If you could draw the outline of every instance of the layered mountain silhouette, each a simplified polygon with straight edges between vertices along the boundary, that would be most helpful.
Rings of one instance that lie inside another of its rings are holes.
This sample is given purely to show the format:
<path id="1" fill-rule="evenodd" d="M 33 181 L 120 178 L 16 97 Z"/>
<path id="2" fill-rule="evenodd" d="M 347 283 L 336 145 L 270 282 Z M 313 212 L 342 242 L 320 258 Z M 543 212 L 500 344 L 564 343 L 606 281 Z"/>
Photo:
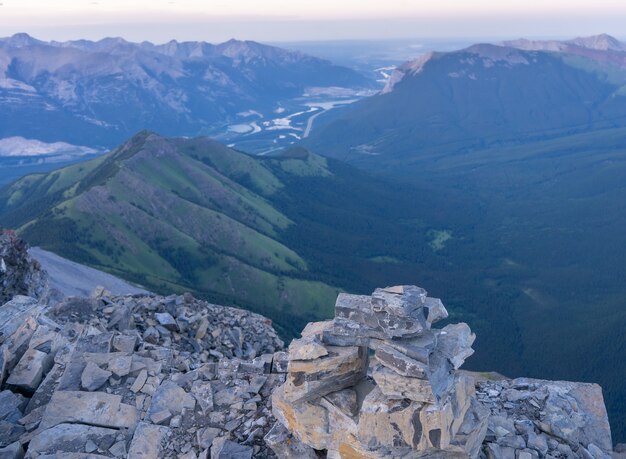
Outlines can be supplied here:
<path id="1" fill-rule="evenodd" d="M 626 126 L 626 47 L 613 37 L 602 35 L 566 41 L 540 41 L 518 40 L 497 44 L 478 44 L 459 51 L 427 54 L 396 69 L 385 89 L 378 95 L 356 103 L 330 118 L 324 128 L 318 128 L 309 139 L 309 145 L 326 154 L 363 163 L 388 166 L 389 162 L 403 164 L 439 153 L 458 153 L 504 145 L 514 145 L 566 136 L 572 134 Z"/>
<path id="2" fill-rule="evenodd" d="M 47 141 L 62 140 L 73 144 L 112 147 L 142 129 L 154 129 L 165 134 L 180 135 L 196 135 L 211 129 L 215 122 L 224 123 L 238 112 L 253 110 L 263 111 L 276 109 L 279 102 L 301 95 L 307 87 L 371 87 L 372 83 L 357 72 L 310 56 L 250 41 L 233 40 L 217 45 L 201 42 L 169 42 L 160 46 L 148 42 L 132 43 L 119 38 L 107 38 L 96 42 L 85 40 L 62 42 L 44 42 L 22 33 L 0 40 L 0 137 L 19 136 Z"/>

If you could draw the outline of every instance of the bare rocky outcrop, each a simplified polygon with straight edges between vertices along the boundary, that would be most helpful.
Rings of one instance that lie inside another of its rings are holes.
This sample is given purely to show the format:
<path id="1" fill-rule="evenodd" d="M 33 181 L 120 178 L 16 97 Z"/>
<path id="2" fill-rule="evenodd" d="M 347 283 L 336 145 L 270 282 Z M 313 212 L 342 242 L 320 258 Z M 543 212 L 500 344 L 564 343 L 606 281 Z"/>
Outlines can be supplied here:
<path id="1" fill-rule="evenodd" d="M 29 256 L 27 250 L 27 244 L 21 239 L 17 237 L 13 231 L 0 228 L 0 305 L 9 301 L 16 295 L 24 295 L 40 299 L 46 295 L 48 288 L 47 277 L 40 264 Z"/>
<path id="2" fill-rule="evenodd" d="M 272 373 L 273 354 L 284 347 L 267 318 L 240 309 L 224 307 L 197 300 L 189 294 L 165 297 L 150 295 L 113 296 L 99 289 L 91 298 L 68 298 L 54 305 L 44 305 L 29 297 L 17 296 L 0 308 L 0 332 L 4 339 L 0 347 L 1 390 L 0 395 L 0 458 L 69 457 L 190 458 L 274 457 L 263 440 L 273 421 L 270 404 L 271 391 L 285 380 L 284 373 Z"/>
<path id="3" fill-rule="evenodd" d="M 471 346 L 475 338 L 466 324 L 450 324 L 440 329 L 431 328 L 432 323 L 447 317 L 447 312 L 440 300 L 428 297 L 425 290 L 414 286 L 397 286 L 377 290 L 370 296 L 340 294 L 337 300 L 334 320 L 309 324 L 302 333 L 303 337 L 292 342 L 288 349 L 286 382 L 275 390 L 272 396 L 273 411 L 278 421 L 265 438 L 279 458 L 315 457 L 320 453 L 329 458 L 468 458 L 508 459 L 563 458 L 608 459 L 620 453 L 612 451 L 611 434 L 601 388 L 593 384 L 546 381 L 526 379 L 485 381 L 459 369 L 472 352 Z"/>

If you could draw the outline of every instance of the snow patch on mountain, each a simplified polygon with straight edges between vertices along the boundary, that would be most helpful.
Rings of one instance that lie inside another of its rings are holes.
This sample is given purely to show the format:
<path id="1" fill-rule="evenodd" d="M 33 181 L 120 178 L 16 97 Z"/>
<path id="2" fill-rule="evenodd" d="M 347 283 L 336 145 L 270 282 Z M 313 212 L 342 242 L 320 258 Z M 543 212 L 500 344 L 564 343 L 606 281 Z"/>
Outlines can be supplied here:
<path id="1" fill-rule="evenodd" d="M 0 157 L 48 156 L 60 154 L 74 156 L 79 156 L 98 153 L 98 151 L 90 147 L 72 145 L 64 142 L 58 142 L 48 143 L 33 139 L 28 139 L 18 136 L 0 139 Z"/>

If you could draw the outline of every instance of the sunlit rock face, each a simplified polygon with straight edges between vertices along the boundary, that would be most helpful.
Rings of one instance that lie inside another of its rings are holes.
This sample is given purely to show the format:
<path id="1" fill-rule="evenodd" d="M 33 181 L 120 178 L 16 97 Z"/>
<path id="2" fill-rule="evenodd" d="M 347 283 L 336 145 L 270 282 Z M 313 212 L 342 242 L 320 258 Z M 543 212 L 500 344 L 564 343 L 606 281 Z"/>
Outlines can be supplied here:
<path id="1" fill-rule="evenodd" d="M 266 437 L 266 442 L 280 458 L 313 457 L 324 453 L 329 458 L 535 458 L 544 457 L 609 458 L 612 449 L 610 429 L 600 386 L 590 384 L 532 380 L 526 379 L 489 381 L 458 369 L 473 352 L 471 347 L 475 337 L 466 323 L 449 324 L 440 329 L 431 328 L 434 323 L 448 317 L 447 311 L 440 300 L 428 297 L 424 289 L 414 286 L 397 286 L 376 290 L 371 296 L 340 294 L 337 300 L 334 320 L 309 324 L 302 332 L 302 338 L 292 342 L 288 349 L 286 382 L 272 393 L 272 410 L 278 422 Z"/>

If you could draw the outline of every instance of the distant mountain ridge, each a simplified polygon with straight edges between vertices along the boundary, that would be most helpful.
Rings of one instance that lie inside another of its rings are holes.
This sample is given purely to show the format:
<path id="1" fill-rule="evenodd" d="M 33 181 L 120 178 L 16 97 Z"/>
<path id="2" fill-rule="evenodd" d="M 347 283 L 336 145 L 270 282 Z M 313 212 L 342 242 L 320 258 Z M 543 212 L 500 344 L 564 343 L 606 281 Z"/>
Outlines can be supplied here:
<path id="1" fill-rule="evenodd" d="M 106 38 L 99 41 L 79 40 L 64 42 L 43 42 L 23 33 L 0 39 L 0 137 L 20 136 L 49 142 L 60 140 L 79 145 L 111 147 L 141 129 L 152 129 L 171 135 L 196 135 L 205 133 L 217 123 L 225 123 L 238 112 L 249 110 L 272 111 L 281 101 L 300 96 L 310 87 L 371 87 L 372 83 L 357 72 L 314 57 L 250 41 L 231 40 L 217 45 L 201 42 L 169 42 L 160 46 L 147 42 L 133 43 L 120 38 Z"/>
<path id="2" fill-rule="evenodd" d="M 487 54 L 483 57 L 491 57 L 497 60 L 516 55 L 507 48 L 512 48 L 524 51 L 542 51 L 571 54 L 590 58 L 602 62 L 612 63 L 621 67 L 626 67 L 626 44 L 607 34 L 585 37 L 579 37 L 569 40 L 533 40 L 525 39 L 509 40 L 493 44 L 476 44 L 457 52 L 475 52 L 479 54 Z M 428 61 L 447 53 L 435 52 L 429 52 L 398 67 L 383 90 L 384 93 L 390 92 L 397 83 L 406 75 L 414 75 L 420 72 Z"/>
<path id="3" fill-rule="evenodd" d="M 477 44 L 458 51 L 429 53 L 398 67 L 381 93 L 356 103 L 342 111 L 319 120 L 318 127 L 305 144 L 325 154 L 368 164 L 387 165 L 385 158 L 401 162 L 422 156 L 430 151 L 456 152 L 508 143 L 516 144 L 598 129 L 626 126 L 626 47 L 611 36 L 597 36 L 561 42 L 534 42 L 523 40 L 501 44 Z"/>

